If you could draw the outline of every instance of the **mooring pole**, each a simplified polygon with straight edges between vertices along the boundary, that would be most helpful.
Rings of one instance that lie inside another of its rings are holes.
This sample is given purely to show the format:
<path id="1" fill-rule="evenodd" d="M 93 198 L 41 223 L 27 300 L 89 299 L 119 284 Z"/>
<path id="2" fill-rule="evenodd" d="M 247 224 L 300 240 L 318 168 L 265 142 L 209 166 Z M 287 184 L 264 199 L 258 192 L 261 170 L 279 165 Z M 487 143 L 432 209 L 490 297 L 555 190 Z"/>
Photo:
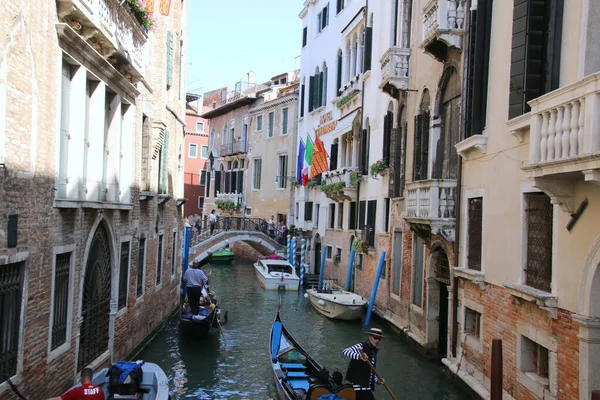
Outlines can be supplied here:
<path id="1" fill-rule="evenodd" d="M 346 291 L 350 291 L 351 287 L 352 275 L 354 264 L 354 259 L 355 255 L 354 246 L 352 245 L 350 250 L 349 261 L 347 268 L 347 272 L 345 285 L 345 289 Z"/>
<path id="2" fill-rule="evenodd" d="M 304 275 L 305 255 L 306 245 L 306 241 L 303 237 L 303 239 L 301 239 L 301 249 L 300 270 L 300 290 L 302 290 L 304 283 Z"/>
<path id="3" fill-rule="evenodd" d="M 502 339 L 494 338 L 492 342 L 491 370 L 491 391 L 490 389 L 491 400 L 502 400 L 503 372 L 502 347 Z"/>
<path id="4" fill-rule="evenodd" d="M 383 251 L 380 257 L 378 266 L 377 271 L 372 289 L 364 324 L 365 326 L 369 326 L 371 316 L 376 298 L 376 294 L 380 277 L 382 273 L 384 263 L 386 255 L 386 251 Z"/>
<path id="5" fill-rule="evenodd" d="M 322 247 L 321 253 L 321 258 L 320 269 L 318 285 L 318 290 L 322 290 L 323 286 L 324 273 L 325 265 L 326 251 L 326 247 Z"/>
<path id="6" fill-rule="evenodd" d="M 190 224 L 186 222 L 184 225 L 184 235 L 182 255 L 182 278 L 185 273 L 187 271 L 189 262 L 189 254 L 191 235 L 191 228 Z M 182 279 L 181 284 L 181 292 L 184 297 L 187 296 L 187 287 L 185 283 L 184 283 Z"/>
<path id="7" fill-rule="evenodd" d="M 292 238 L 289 234 L 288 236 L 288 243 L 287 254 L 288 261 L 291 265 L 292 261 Z"/>
<path id="8" fill-rule="evenodd" d="M 295 270 L 296 266 L 296 254 L 297 238 L 294 236 L 292 239 L 291 250 L 290 256 L 291 258 L 289 262 Z"/>

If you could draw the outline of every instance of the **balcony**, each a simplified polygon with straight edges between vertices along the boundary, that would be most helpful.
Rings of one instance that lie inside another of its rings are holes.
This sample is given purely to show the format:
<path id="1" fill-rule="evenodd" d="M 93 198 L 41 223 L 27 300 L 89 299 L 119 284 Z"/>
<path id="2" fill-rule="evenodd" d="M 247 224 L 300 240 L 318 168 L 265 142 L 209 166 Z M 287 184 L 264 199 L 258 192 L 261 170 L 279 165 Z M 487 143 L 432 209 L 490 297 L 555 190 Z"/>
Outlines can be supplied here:
<path id="1" fill-rule="evenodd" d="M 449 47 L 461 48 L 461 43 L 464 30 L 466 13 L 465 6 L 465 0 L 431 0 L 423 9 L 422 13 L 423 17 L 423 38 L 420 46 L 439 60 L 443 61 L 446 60 Z"/>
<path id="2" fill-rule="evenodd" d="M 530 102 L 531 112 L 523 117 L 509 122 L 509 128 L 523 140 L 525 133 L 529 130 L 529 164 L 522 167 L 534 185 L 548 194 L 555 204 L 559 204 L 564 211 L 573 212 L 573 191 L 577 178 L 600 185 L 600 110 L 600 73 L 589 76 L 576 83 L 556 90 Z"/>
<path id="3" fill-rule="evenodd" d="M 354 171 L 350 168 L 344 168 L 336 170 L 323 174 L 325 175 L 326 183 L 321 186 L 321 189 L 329 199 L 337 202 L 350 201 L 357 201 L 357 192 L 358 180 L 362 178 L 358 172 Z"/>
<path id="4" fill-rule="evenodd" d="M 111 63 L 119 72 L 133 83 L 137 83 L 144 76 L 147 60 L 147 41 L 148 37 L 146 31 L 140 24 L 127 5 L 117 0 L 57 0 L 59 21 L 67 24 L 103 57 Z"/>
<path id="5" fill-rule="evenodd" d="M 414 226 L 420 226 L 422 229 L 445 236 L 450 241 L 454 241 L 454 233 L 456 201 L 456 188 L 457 184 L 456 180 L 444 179 L 446 180 L 429 180 L 407 183 L 407 190 L 406 213 L 405 219 L 408 223 Z"/>
<path id="6" fill-rule="evenodd" d="M 390 47 L 383 55 L 380 61 L 382 72 L 382 81 L 379 87 L 384 92 L 395 98 L 398 98 L 398 91 L 408 89 L 408 82 L 410 50 L 409 48 Z"/>
<path id="7" fill-rule="evenodd" d="M 246 153 L 247 149 L 246 142 L 246 140 L 239 140 L 234 142 L 228 143 L 221 145 L 220 150 L 220 156 L 224 156 L 233 155 L 241 153 Z"/>

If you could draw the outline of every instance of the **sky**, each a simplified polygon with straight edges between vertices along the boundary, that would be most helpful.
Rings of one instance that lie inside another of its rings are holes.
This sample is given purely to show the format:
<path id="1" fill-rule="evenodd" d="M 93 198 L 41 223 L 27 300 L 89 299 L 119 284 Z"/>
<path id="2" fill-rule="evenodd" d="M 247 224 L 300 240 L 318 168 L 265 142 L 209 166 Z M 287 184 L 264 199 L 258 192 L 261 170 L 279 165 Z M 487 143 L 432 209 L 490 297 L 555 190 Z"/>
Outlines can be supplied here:
<path id="1" fill-rule="evenodd" d="M 190 0 L 188 4 L 188 58 L 186 91 L 199 94 L 226 86 L 233 88 L 235 83 L 242 79 L 247 80 L 247 72 L 253 70 L 256 74 L 256 83 L 264 82 L 274 76 L 300 67 L 300 58 L 302 30 L 301 20 L 298 15 L 302 9 L 302 1 L 293 0 Z"/>

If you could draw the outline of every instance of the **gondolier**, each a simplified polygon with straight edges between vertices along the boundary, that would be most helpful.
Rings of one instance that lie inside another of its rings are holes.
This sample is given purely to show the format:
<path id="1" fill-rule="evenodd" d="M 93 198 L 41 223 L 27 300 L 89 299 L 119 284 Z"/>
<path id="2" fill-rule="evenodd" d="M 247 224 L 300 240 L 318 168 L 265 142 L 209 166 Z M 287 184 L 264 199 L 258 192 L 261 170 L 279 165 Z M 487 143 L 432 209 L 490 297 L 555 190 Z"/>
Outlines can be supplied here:
<path id="1" fill-rule="evenodd" d="M 383 337 L 381 329 L 375 328 L 371 328 L 368 332 L 364 332 L 369 335 L 367 341 L 356 344 L 343 350 L 343 354 L 350 359 L 345 379 L 352 383 L 357 394 L 356 400 L 375 400 L 373 393 L 375 389 L 375 384 L 385 384 L 385 380 L 379 380 L 369 366 L 368 361 L 374 366 L 376 366 L 378 349 L 377 346 Z"/>
<path id="2" fill-rule="evenodd" d="M 188 268 L 183 277 L 183 281 L 185 282 L 187 289 L 189 305 L 193 314 L 198 314 L 199 310 L 199 301 L 202 294 L 202 290 L 209 279 L 204 272 L 200 269 L 206 262 L 206 260 L 198 262 L 194 261 L 191 268 Z"/>

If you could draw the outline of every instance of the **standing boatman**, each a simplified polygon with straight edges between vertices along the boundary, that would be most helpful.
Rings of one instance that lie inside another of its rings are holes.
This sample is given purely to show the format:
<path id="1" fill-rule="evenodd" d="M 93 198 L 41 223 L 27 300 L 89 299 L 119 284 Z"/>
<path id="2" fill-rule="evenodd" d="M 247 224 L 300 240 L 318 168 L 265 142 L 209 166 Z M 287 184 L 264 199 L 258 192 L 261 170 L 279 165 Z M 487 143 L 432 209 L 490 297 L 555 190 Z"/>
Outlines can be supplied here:
<path id="1" fill-rule="evenodd" d="M 356 400 L 375 400 L 373 392 L 375 389 L 375 383 L 380 384 L 386 384 L 384 379 L 379 380 L 367 363 L 370 362 L 376 368 L 378 345 L 383 337 L 381 328 L 371 328 L 369 332 L 364 332 L 369 335 L 367 341 L 356 344 L 343 350 L 343 354 L 350 359 L 346 375 L 346 380 L 352 383 L 357 395 Z"/>

